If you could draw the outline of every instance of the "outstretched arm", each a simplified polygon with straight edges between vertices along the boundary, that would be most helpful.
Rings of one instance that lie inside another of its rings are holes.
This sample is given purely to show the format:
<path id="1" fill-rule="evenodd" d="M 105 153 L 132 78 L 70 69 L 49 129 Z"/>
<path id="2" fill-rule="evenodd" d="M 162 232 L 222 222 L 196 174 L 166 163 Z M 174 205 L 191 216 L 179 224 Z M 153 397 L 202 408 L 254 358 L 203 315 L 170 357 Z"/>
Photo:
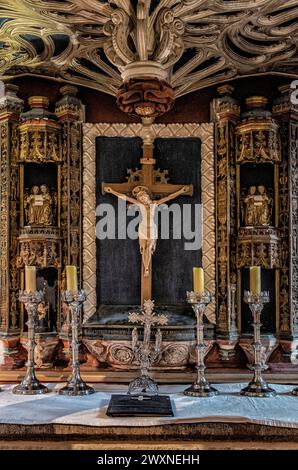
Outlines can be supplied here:
<path id="1" fill-rule="evenodd" d="M 108 186 L 104 186 L 103 184 L 103 191 L 104 193 L 108 193 L 112 194 L 121 199 L 125 201 L 130 202 L 133 204 L 137 204 L 138 202 L 138 201 L 124 194 L 114 190 L 110 187 Z"/>
<path id="2" fill-rule="evenodd" d="M 191 195 L 193 191 L 193 189 L 192 185 L 185 185 L 179 190 L 163 198 L 162 198 L 158 201 L 157 202 L 158 205 L 162 204 L 168 201 L 176 198 L 180 195 L 185 194 L 187 193 Z"/>

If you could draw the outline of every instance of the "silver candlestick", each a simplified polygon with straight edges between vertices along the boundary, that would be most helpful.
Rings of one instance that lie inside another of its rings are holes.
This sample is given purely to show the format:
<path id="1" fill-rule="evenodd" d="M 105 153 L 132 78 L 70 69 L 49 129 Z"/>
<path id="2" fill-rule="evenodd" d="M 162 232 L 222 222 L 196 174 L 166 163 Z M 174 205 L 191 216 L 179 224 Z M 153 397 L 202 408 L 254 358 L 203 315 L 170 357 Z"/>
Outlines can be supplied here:
<path id="1" fill-rule="evenodd" d="M 212 297 L 210 292 L 204 292 L 200 294 L 195 292 L 187 292 L 187 302 L 191 304 L 196 316 L 196 337 L 197 345 L 196 343 L 197 359 L 197 378 L 193 385 L 192 385 L 184 391 L 184 394 L 188 396 L 203 397 L 210 397 L 218 394 L 218 392 L 215 388 L 211 386 L 205 377 L 205 365 L 204 358 L 205 354 L 204 335 L 204 326 L 203 319 L 206 306 L 212 301 Z"/>
<path id="2" fill-rule="evenodd" d="M 72 374 L 67 383 L 68 384 L 59 390 L 60 395 L 76 396 L 81 395 L 89 395 L 94 393 L 94 389 L 86 384 L 81 377 L 79 359 L 79 333 L 78 335 L 81 308 L 83 303 L 86 299 L 85 292 L 82 290 L 77 292 L 67 291 L 62 291 L 62 301 L 68 305 L 71 313 L 72 335 Z"/>
<path id="3" fill-rule="evenodd" d="M 150 367 L 157 359 L 161 351 L 162 335 L 160 330 L 157 331 L 155 341 L 155 345 L 153 348 L 150 343 L 151 333 L 151 327 L 154 325 L 166 325 L 168 320 L 167 316 L 163 314 L 157 315 L 154 311 L 154 300 L 145 300 L 142 313 L 131 312 L 128 317 L 129 322 L 136 323 L 141 323 L 144 327 L 144 334 L 143 343 L 139 342 L 138 337 L 137 328 L 134 328 L 132 335 L 132 347 L 135 357 L 140 363 L 141 376 L 132 381 L 129 385 L 128 394 L 135 396 L 147 396 L 158 395 L 158 386 L 156 382 L 149 377 L 149 371 Z"/>
<path id="4" fill-rule="evenodd" d="M 254 363 L 253 367 L 254 373 L 253 379 L 248 386 L 241 390 L 240 394 L 245 396 L 254 397 L 271 397 L 276 395 L 275 390 L 269 387 L 262 376 L 262 371 L 264 367 L 261 356 L 262 347 L 260 331 L 262 326 L 260 319 L 264 304 L 269 303 L 269 292 L 264 291 L 259 294 L 255 294 L 249 291 L 244 291 L 244 302 L 248 304 L 253 316 L 254 340 L 253 344 L 254 352 Z"/>
<path id="5" fill-rule="evenodd" d="M 230 328 L 231 338 L 237 338 L 238 336 L 237 320 L 236 315 L 236 304 L 235 300 L 237 288 L 236 284 L 232 283 L 230 286 L 231 306 Z"/>
<path id="6" fill-rule="evenodd" d="M 38 306 L 44 297 L 44 291 L 38 291 L 32 292 L 20 291 L 19 295 L 19 299 L 25 306 L 28 316 L 28 358 L 26 375 L 20 384 L 13 388 L 13 394 L 28 395 L 43 394 L 48 392 L 48 388 L 44 385 L 40 383 L 35 374 L 34 352 L 36 344 L 35 343 L 35 329 L 37 318 Z"/>

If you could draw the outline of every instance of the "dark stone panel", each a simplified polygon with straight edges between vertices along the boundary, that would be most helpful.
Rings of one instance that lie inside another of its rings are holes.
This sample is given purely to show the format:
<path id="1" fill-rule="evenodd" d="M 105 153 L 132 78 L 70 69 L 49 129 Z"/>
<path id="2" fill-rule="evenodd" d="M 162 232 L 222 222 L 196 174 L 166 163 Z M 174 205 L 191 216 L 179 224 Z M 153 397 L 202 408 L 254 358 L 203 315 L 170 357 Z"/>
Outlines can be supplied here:
<path id="1" fill-rule="evenodd" d="M 25 179 L 24 183 L 26 189 L 31 189 L 35 185 L 39 186 L 44 184 L 48 186 L 48 188 L 53 189 L 57 191 L 57 165 L 53 163 L 41 164 L 29 163 L 25 165 Z"/>
<path id="2" fill-rule="evenodd" d="M 178 240 L 173 239 L 173 226 L 171 223 L 170 228 L 170 240 L 158 240 L 157 248 L 153 260 L 153 298 L 161 304 L 185 304 L 186 290 L 192 289 L 192 266 L 201 266 L 201 250 L 186 251 L 184 245 L 187 240 L 184 237 Z M 157 161 L 157 167 L 169 170 L 169 183 L 182 184 L 193 184 L 194 188 L 194 197 L 182 196 L 170 202 L 178 204 L 181 208 L 185 204 L 200 204 L 201 200 L 201 176 L 200 172 L 201 164 L 201 143 L 199 139 L 191 138 L 172 138 L 168 139 L 157 139 L 155 142 L 155 153 Z M 194 230 L 194 211 L 192 214 L 192 227 Z"/>
<path id="3" fill-rule="evenodd" d="M 141 258 L 137 240 L 97 240 L 97 270 L 98 320 L 106 324 L 127 322 L 127 309 L 119 306 L 138 305 L 140 301 L 140 276 Z M 184 251 L 184 245 L 185 239 L 177 240 L 171 239 L 174 227 L 170 226 L 170 240 L 158 240 L 156 252 L 153 259 L 153 296 L 157 303 L 165 308 L 173 323 L 185 324 L 194 323 L 189 307 L 185 301 L 186 291 L 192 287 L 192 267 L 201 264 L 201 251 Z M 200 139 L 156 139 L 155 155 L 157 160 L 156 168 L 169 170 L 169 182 L 175 184 L 193 184 L 195 189 L 194 197 L 179 197 L 174 202 L 180 206 L 188 203 L 199 204 L 201 200 L 200 182 L 201 144 Z M 96 192 L 97 204 L 108 203 L 116 210 L 118 199 L 111 195 L 102 195 L 101 188 L 102 182 L 122 182 L 126 181 L 126 169 L 138 167 L 141 154 L 141 140 L 137 138 L 118 138 L 98 137 L 96 141 L 97 161 L 96 179 L 98 184 Z M 184 318 L 179 321 L 179 315 L 185 314 L 188 319 Z M 194 220 L 191 226 L 194 230 Z"/>
<path id="4" fill-rule="evenodd" d="M 256 186 L 263 185 L 267 188 L 274 188 L 274 165 L 267 163 L 252 164 L 248 163 L 249 164 L 243 164 L 240 166 L 241 184 L 241 188 L 247 188 L 247 189 L 251 186 Z"/>
<path id="5" fill-rule="evenodd" d="M 137 304 L 139 303 L 141 285 L 139 272 L 141 263 L 141 259 L 138 244 L 136 240 L 117 240 L 118 229 L 116 231 L 116 239 L 97 240 L 97 287 L 98 305 Z M 98 137 L 96 140 L 96 153 L 97 157 L 96 174 L 97 187 L 96 190 L 96 196 L 97 204 L 111 204 L 117 214 L 118 199 L 115 196 L 107 194 L 103 195 L 101 189 L 102 182 L 126 182 L 127 168 L 135 168 L 138 166 L 142 150 L 141 145 L 142 141 L 138 138 L 118 138 Z"/>

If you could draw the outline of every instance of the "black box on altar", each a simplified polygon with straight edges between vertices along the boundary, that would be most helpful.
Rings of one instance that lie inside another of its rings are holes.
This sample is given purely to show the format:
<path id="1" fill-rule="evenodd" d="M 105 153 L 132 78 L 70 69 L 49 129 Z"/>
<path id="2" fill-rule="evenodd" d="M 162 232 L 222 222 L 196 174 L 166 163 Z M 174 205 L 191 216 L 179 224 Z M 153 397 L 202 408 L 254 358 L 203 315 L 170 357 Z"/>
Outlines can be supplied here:
<path id="1" fill-rule="evenodd" d="M 113 417 L 127 417 L 138 416 L 142 417 L 159 416 L 174 416 L 172 408 L 171 401 L 169 396 L 159 396 L 159 395 L 150 397 L 144 396 L 115 395 L 114 395 L 112 395 L 107 411 L 107 415 Z"/>

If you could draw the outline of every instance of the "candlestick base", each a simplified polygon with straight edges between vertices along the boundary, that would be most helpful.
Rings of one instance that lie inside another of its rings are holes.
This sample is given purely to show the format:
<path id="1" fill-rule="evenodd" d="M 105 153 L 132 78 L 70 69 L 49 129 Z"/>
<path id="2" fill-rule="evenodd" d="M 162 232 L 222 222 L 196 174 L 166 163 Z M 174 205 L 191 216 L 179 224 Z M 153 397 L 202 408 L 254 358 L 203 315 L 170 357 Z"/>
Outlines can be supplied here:
<path id="1" fill-rule="evenodd" d="M 294 388 L 296 389 L 293 389 L 292 393 L 291 391 L 292 395 L 297 396 L 298 396 L 298 388 Z"/>
<path id="2" fill-rule="evenodd" d="M 254 397 L 274 397 L 276 394 L 275 390 L 269 387 L 262 376 L 262 371 L 264 367 L 261 356 L 262 347 L 261 336 L 261 323 L 260 319 L 264 304 L 269 303 L 269 292 L 265 291 L 259 293 L 255 293 L 250 291 L 244 291 L 244 302 L 248 304 L 253 316 L 254 342 L 253 341 L 254 355 L 254 363 L 253 367 L 254 371 L 254 375 L 252 380 L 248 385 L 248 386 L 241 390 L 240 394 L 243 396 Z"/>
<path id="3" fill-rule="evenodd" d="M 83 396 L 92 394 L 95 392 L 93 388 L 87 385 L 82 379 L 80 373 L 79 350 L 79 332 L 78 334 L 81 309 L 83 303 L 86 299 L 85 291 L 72 291 L 68 290 L 66 291 L 62 291 L 62 301 L 69 305 L 71 313 L 72 335 L 72 373 L 66 385 L 57 392 L 61 395 L 72 396 Z"/>
<path id="4" fill-rule="evenodd" d="M 266 381 L 262 378 L 258 380 L 252 380 L 248 385 L 248 386 L 241 390 L 240 394 L 243 396 L 252 397 L 272 397 L 276 396 L 276 391 L 267 385 Z"/>
<path id="5" fill-rule="evenodd" d="M 158 387 L 157 383 L 153 381 L 150 377 L 143 375 L 134 380 L 129 384 L 128 393 L 128 395 L 135 396 L 154 396 L 158 395 Z"/>
<path id="6" fill-rule="evenodd" d="M 81 379 L 70 380 L 67 384 L 67 385 L 60 389 L 58 393 L 60 394 L 58 395 L 77 396 L 84 396 L 93 394 L 96 391 L 90 386 L 89 386 L 80 378 Z"/>
<path id="7" fill-rule="evenodd" d="M 19 299 L 25 306 L 28 316 L 28 352 L 27 369 L 26 374 L 21 383 L 12 389 L 14 394 L 23 395 L 34 395 L 48 393 L 48 388 L 44 385 L 40 383 L 35 374 L 35 362 L 34 358 L 35 342 L 35 329 L 37 317 L 37 312 L 38 306 L 44 297 L 44 291 L 27 292 L 21 290 L 19 293 Z"/>
<path id="8" fill-rule="evenodd" d="M 184 395 L 188 396 L 199 397 L 211 397 L 215 396 L 219 394 L 218 390 L 211 386 L 207 380 L 205 379 L 206 380 L 201 380 L 197 383 L 195 383 L 188 388 L 184 391 Z"/>
<path id="9" fill-rule="evenodd" d="M 38 379 L 34 376 L 29 376 L 31 377 L 25 377 L 25 378 L 20 384 L 13 388 L 12 392 L 15 394 L 20 395 L 35 395 L 48 393 L 48 388 L 44 385 L 40 383 Z"/>
<path id="10" fill-rule="evenodd" d="M 197 376 L 196 381 L 188 388 L 184 391 L 184 395 L 195 397 L 211 397 L 217 395 L 218 391 L 213 387 L 209 383 L 205 377 L 205 364 L 204 360 L 205 356 L 204 331 L 204 325 L 203 318 L 206 306 L 211 302 L 212 298 L 211 293 L 207 291 L 199 293 L 192 291 L 187 293 L 187 301 L 191 304 L 196 316 L 196 342 L 197 362 L 196 360 Z"/>

